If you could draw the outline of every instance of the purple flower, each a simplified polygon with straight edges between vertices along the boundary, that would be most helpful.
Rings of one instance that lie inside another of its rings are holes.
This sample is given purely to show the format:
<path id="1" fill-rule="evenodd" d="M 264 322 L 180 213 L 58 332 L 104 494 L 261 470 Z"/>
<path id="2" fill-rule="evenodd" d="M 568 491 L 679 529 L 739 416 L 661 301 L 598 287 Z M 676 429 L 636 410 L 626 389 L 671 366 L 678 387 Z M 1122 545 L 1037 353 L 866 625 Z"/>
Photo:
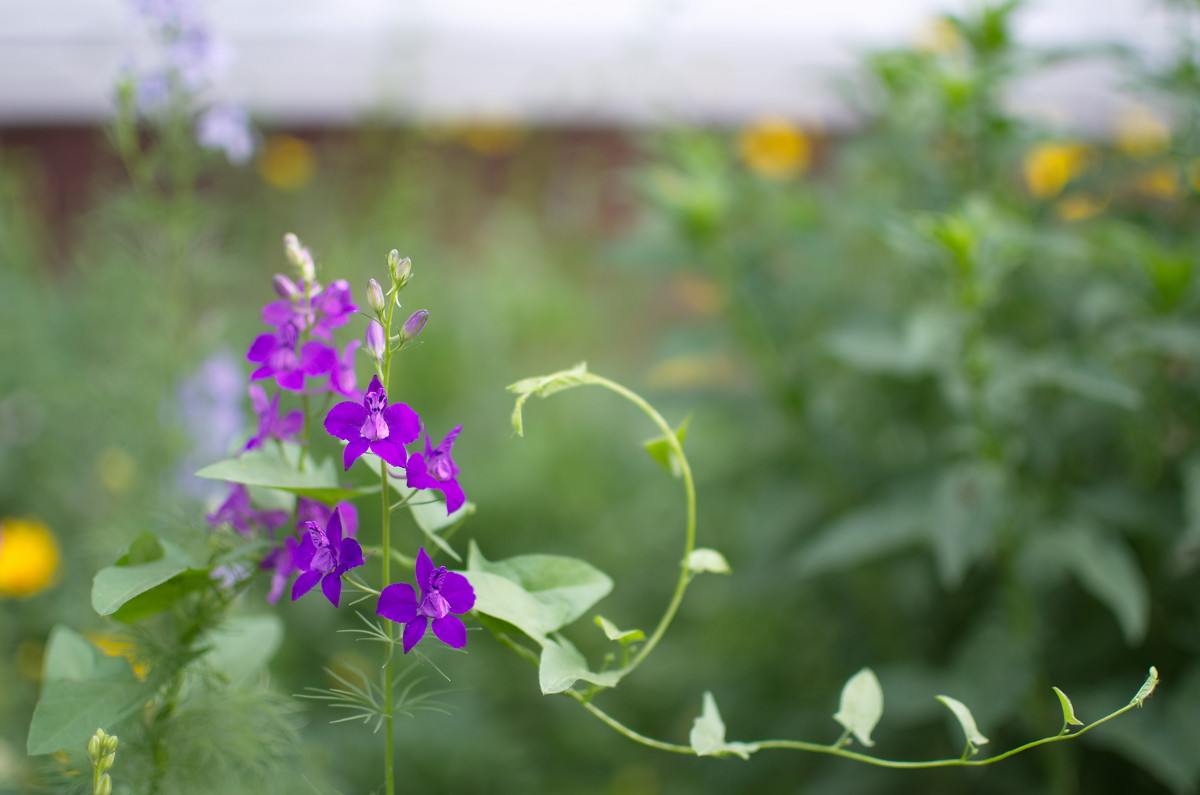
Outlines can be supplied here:
<path id="1" fill-rule="evenodd" d="M 168 400 L 163 407 L 166 420 L 186 430 L 190 449 L 179 463 L 178 482 L 188 494 L 206 502 L 224 492 L 224 486 L 218 482 L 196 477 L 193 473 L 206 464 L 228 455 L 235 437 L 245 424 L 243 408 L 245 376 L 236 356 L 230 351 L 221 351 L 207 358 L 196 371 L 181 381 L 174 393 L 173 400 Z"/>
<path id="2" fill-rule="evenodd" d="M 341 512 L 335 509 L 326 528 L 310 521 L 305 523 L 305 535 L 293 552 L 292 560 L 296 568 L 302 572 L 293 583 L 291 598 L 296 601 L 310 590 L 320 580 L 323 593 L 334 607 L 338 606 L 341 590 L 341 576 L 349 570 L 364 564 L 361 546 L 352 538 L 343 538 Z"/>
<path id="3" fill-rule="evenodd" d="M 447 515 L 451 514 L 463 505 L 466 497 L 457 481 L 458 469 L 452 457 L 453 444 L 462 426 L 454 427 L 436 449 L 432 448 L 427 433 L 425 437 L 425 454 L 415 453 L 408 458 L 405 468 L 408 488 L 421 489 L 434 489 L 442 492 L 446 500 Z"/>
<path id="4" fill-rule="evenodd" d="M 361 344 L 360 340 L 354 339 L 348 343 L 340 356 L 335 358 L 333 365 L 330 369 L 328 389 L 357 402 L 362 400 L 363 393 L 356 388 L 355 354 Z"/>
<path id="5" fill-rule="evenodd" d="M 289 322 L 281 325 L 275 334 L 264 334 L 256 337 L 246 355 L 247 360 L 262 365 L 251 374 L 251 381 L 273 377 L 280 388 L 296 391 L 303 390 L 305 376 L 315 376 L 329 371 L 336 360 L 337 355 L 334 350 L 317 341 L 308 341 L 301 349 L 300 356 L 295 352 L 300 331 L 294 323 Z"/>
<path id="6" fill-rule="evenodd" d="M 273 572 L 270 588 L 266 598 L 270 604 L 275 604 L 283 592 L 289 578 L 297 569 L 292 559 L 298 546 L 298 542 L 290 536 L 285 539 L 283 546 L 272 549 L 259 564 L 259 569 Z"/>
<path id="7" fill-rule="evenodd" d="M 404 445 L 415 440 L 420 435 L 420 419 L 411 408 L 401 403 L 387 404 L 387 395 L 378 378 L 374 375 L 361 404 L 347 401 L 335 405 L 329 412 L 324 422 L 325 430 L 336 438 L 349 441 L 344 451 L 344 466 L 346 470 L 368 449 L 393 466 L 403 467 L 408 457 Z"/>
<path id="8" fill-rule="evenodd" d="M 222 151 L 230 162 L 236 165 L 241 165 L 247 162 L 255 150 L 255 142 L 248 116 L 244 108 L 230 103 L 220 103 L 212 106 L 199 117 L 196 128 L 196 140 L 203 148 Z"/>
<path id="9" fill-rule="evenodd" d="M 244 445 L 243 452 L 261 447 L 268 438 L 275 438 L 281 441 L 295 441 L 295 436 L 301 430 L 304 420 L 303 411 L 295 410 L 281 417 L 279 411 L 280 395 L 277 391 L 268 402 L 265 391 L 259 385 L 250 385 L 249 390 L 253 408 L 258 417 L 258 433 Z"/>
<path id="10" fill-rule="evenodd" d="M 419 310 L 411 315 L 403 325 L 400 334 L 402 343 L 411 340 L 420 334 L 427 322 L 429 313 L 427 310 Z"/>
<path id="11" fill-rule="evenodd" d="M 214 513 L 208 515 L 207 520 L 212 524 L 230 523 L 241 535 L 249 535 L 254 524 L 260 525 L 272 530 L 286 523 L 288 519 L 287 511 L 261 511 L 253 509 L 250 503 L 249 493 L 243 484 L 231 483 L 230 494 Z"/>
<path id="12" fill-rule="evenodd" d="M 332 339 L 331 329 L 344 325 L 358 308 L 353 302 L 349 284 L 346 280 L 339 280 L 318 291 L 313 289 L 318 285 L 302 282 L 297 299 L 276 301 L 266 305 L 262 311 L 262 318 L 265 323 L 279 327 L 290 323 L 296 325 L 299 330 L 308 330 L 311 334 L 327 339 Z"/>
<path id="13" fill-rule="evenodd" d="M 339 502 L 332 508 L 318 501 L 304 497 L 299 497 L 297 505 L 297 529 L 302 531 L 306 522 L 313 522 L 324 527 L 331 521 L 333 513 L 337 510 L 341 515 L 342 534 L 346 537 L 356 537 L 359 522 L 357 508 L 349 502 Z"/>
<path id="14" fill-rule="evenodd" d="M 455 614 L 464 614 L 475 605 L 475 594 L 467 578 L 461 574 L 447 571 L 445 567 L 434 567 L 425 550 L 421 548 L 416 559 L 415 572 L 420 592 L 419 601 L 415 589 L 407 583 L 391 584 L 384 588 L 379 598 L 376 614 L 405 625 L 403 632 L 403 650 L 406 655 L 424 636 L 431 620 L 435 636 L 455 649 L 463 648 L 467 643 L 466 629 L 462 621 Z"/>
<path id="15" fill-rule="evenodd" d="M 385 333 L 382 325 L 377 320 L 370 320 L 368 325 L 365 337 L 367 350 L 375 357 L 377 361 L 382 361 L 387 350 L 387 342 Z"/>

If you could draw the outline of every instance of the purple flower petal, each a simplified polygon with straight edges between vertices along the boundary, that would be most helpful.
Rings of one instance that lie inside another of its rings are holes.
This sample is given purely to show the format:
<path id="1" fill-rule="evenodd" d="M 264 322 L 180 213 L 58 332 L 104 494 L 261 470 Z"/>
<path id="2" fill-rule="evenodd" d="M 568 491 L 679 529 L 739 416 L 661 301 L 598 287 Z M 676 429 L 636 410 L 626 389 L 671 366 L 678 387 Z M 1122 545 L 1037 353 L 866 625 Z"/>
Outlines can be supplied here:
<path id="1" fill-rule="evenodd" d="M 403 650 L 406 655 L 424 636 L 428 626 L 428 619 L 424 617 L 418 617 L 417 619 L 407 623 L 403 632 Z"/>
<path id="2" fill-rule="evenodd" d="M 420 489 L 439 488 L 440 484 L 428 474 L 424 456 L 420 453 L 413 453 L 406 462 L 406 485 L 410 488 Z"/>
<path id="3" fill-rule="evenodd" d="M 274 370 L 267 363 L 254 370 L 250 377 L 250 381 L 255 381 L 268 378 L 274 375 Z"/>
<path id="4" fill-rule="evenodd" d="M 322 580 L 322 592 L 335 608 L 339 606 L 340 595 L 342 587 L 342 582 L 340 577 L 333 574 L 328 574 Z"/>
<path id="5" fill-rule="evenodd" d="M 418 415 L 408 405 L 401 403 L 397 403 L 387 407 L 382 415 L 390 430 L 390 438 L 404 444 L 410 443 L 416 440 L 420 434 L 421 424 Z"/>
<path id="6" fill-rule="evenodd" d="M 267 362 L 271 355 L 279 346 L 279 341 L 277 336 L 273 334 L 263 334 L 255 338 L 250 347 L 246 355 L 248 361 L 259 363 Z"/>
<path id="7" fill-rule="evenodd" d="M 466 629 L 462 621 L 454 615 L 448 615 L 432 620 L 432 626 L 435 636 L 452 647 L 457 649 L 465 647 L 467 640 Z M 407 626 L 405 633 L 407 637 Z"/>
<path id="8" fill-rule="evenodd" d="M 335 350 L 318 341 L 309 341 L 302 346 L 301 353 L 300 368 L 306 375 L 314 376 L 326 373 L 337 366 L 338 356 Z"/>
<path id="9" fill-rule="evenodd" d="M 360 438 L 349 442 L 343 453 L 344 463 L 344 470 L 348 470 L 361 455 L 366 452 L 371 443 L 368 440 Z"/>
<path id="10" fill-rule="evenodd" d="M 294 567 L 300 570 L 307 570 L 311 568 L 312 560 L 316 553 L 316 546 L 309 532 L 305 532 L 301 540 L 292 552 L 292 559 Z"/>
<path id="11" fill-rule="evenodd" d="M 407 452 L 401 443 L 390 436 L 388 438 L 376 440 L 369 443 L 370 450 L 389 464 L 395 467 L 404 467 L 407 460 Z"/>
<path id="12" fill-rule="evenodd" d="M 441 482 L 437 488 L 442 492 L 446 500 L 447 516 L 460 509 L 465 502 L 465 496 L 456 479 L 449 479 Z"/>
<path id="13" fill-rule="evenodd" d="M 364 560 L 361 547 L 355 539 L 351 538 L 346 538 L 341 542 L 339 559 L 341 561 L 335 571 L 336 574 L 340 575 L 353 568 L 363 565 Z"/>
<path id="14" fill-rule="evenodd" d="M 288 440 L 295 436 L 302 430 L 304 421 L 304 413 L 300 410 L 293 410 L 280 419 L 278 425 L 278 435 L 281 439 Z"/>
<path id="15" fill-rule="evenodd" d="M 296 314 L 295 310 L 295 306 L 291 301 L 283 300 L 272 302 L 264 306 L 261 315 L 263 322 L 269 325 L 278 327 L 295 319 Z"/>
<path id="16" fill-rule="evenodd" d="M 347 401 L 336 404 L 325 417 L 324 426 L 326 431 L 336 438 L 349 441 L 361 439 L 360 430 L 367 417 L 367 410 L 360 404 Z"/>
<path id="17" fill-rule="evenodd" d="M 342 535 L 341 515 L 339 510 L 335 509 L 332 513 L 329 521 L 326 527 L 325 532 L 327 538 L 330 546 L 335 549 L 341 547 Z"/>
<path id="18" fill-rule="evenodd" d="M 417 583 L 423 592 L 429 587 L 430 580 L 435 570 L 431 559 L 422 546 L 419 550 L 415 563 L 415 571 Z"/>
<path id="19" fill-rule="evenodd" d="M 306 571 L 297 578 L 293 584 L 291 597 L 292 601 L 296 601 L 312 589 L 321 578 L 322 574 L 318 571 Z"/>
<path id="20" fill-rule="evenodd" d="M 418 618 L 418 605 L 415 591 L 412 586 L 406 583 L 390 584 L 383 589 L 377 604 L 376 614 L 398 623 L 408 623 L 414 621 Z"/>
<path id="21" fill-rule="evenodd" d="M 298 369 L 293 370 L 275 372 L 276 382 L 280 388 L 286 389 L 290 391 L 302 391 L 304 383 L 304 373 Z"/>
<path id="22" fill-rule="evenodd" d="M 467 612 L 473 608 L 476 598 L 473 588 L 465 576 L 455 572 L 447 572 L 438 592 L 449 604 L 451 612 L 459 614 Z"/>

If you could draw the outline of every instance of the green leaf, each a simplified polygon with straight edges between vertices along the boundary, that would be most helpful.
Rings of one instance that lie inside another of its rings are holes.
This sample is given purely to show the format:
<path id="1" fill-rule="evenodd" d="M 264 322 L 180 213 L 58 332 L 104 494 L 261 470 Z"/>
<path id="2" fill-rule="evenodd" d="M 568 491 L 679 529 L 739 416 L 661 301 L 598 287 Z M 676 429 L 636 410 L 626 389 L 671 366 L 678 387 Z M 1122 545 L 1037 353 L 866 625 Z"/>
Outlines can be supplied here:
<path id="1" fill-rule="evenodd" d="M 111 614 L 114 619 L 129 624 L 135 623 L 149 616 L 168 609 L 180 599 L 209 585 L 212 581 L 207 570 L 198 570 L 190 569 L 132 598 Z"/>
<path id="2" fill-rule="evenodd" d="M 973 716 L 969 709 L 961 702 L 951 697 L 939 694 L 936 698 L 949 708 L 962 727 L 968 744 L 973 747 L 981 746 L 989 742 L 988 738 L 982 735 L 977 727 Z"/>
<path id="3" fill-rule="evenodd" d="M 1086 725 L 1076 717 L 1072 703 L 1065 693 L 1054 685 L 1052 688 L 1058 697 L 1062 709 L 1065 724 L 1080 726 Z"/>
<path id="4" fill-rule="evenodd" d="M 1157 686 L 1159 680 L 1159 676 L 1156 667 L 1151 666 L 1147 678 L 1139 690 L 1130 703 L 1139 707 L 1143 706 L 1146 699 L 1153 693 Z"/>
<path id="5" fill-rule="evenodd" d="M 233 616 L 209 632 L 200 645 L 210 647 L 202 660 L 236 684 L 246 684 L 258 679 L 279 647 L 283 637 L 283 627 L 281 619 L 273 614 Z"/>
<path id="6" fill-rule="evenodd" d="M 926 538 L 929 515 L 926 497 L 922 495 L 902 494 L 887 498 L 879 503 L 846 515 L 818 530 L 814 538 L 805 545 L 796 556 L 796 567 L 799 576 L 810 576 L 844 569 L 886 556 L 905 547 L 913 546 Z"/>
<path id="7" fill-rule="evenodd" d="M 44 662 L 42 691 L 34 712 L 27 740 L 27 753 L 34 756 L 64 749 L 81 749 L 98 726 L 110 730 L 138 710 L 152 694 L 152 686 L 138 681 L 125 661 L 98 658 L 96 651 L 81 635 L 59 624 L 51 631 Z"/>
<path id="8" fill-rule="evenodd" d="M 309 457 L 304 471 L 299 471 L 300 446 L 286 444 L 281 446 L 268 445 L 210 465 L 198 471 L 196 476 L 248 485 L 275 488 L 327 503 L 335 503 L 369 493 L 373 489 L 349 489 L 340 487 L 333 459 L 328 459 L 318 462 Z"/>
<path id="9" fill-rule="evenodd" d="M 563 636 L 556 634 L 553 640 L 547 639 L 543 641 L 539 667 L 539 682 L 543 695 L 564 692 L 573 686 L 576 681 L 583 680 L 602 687 L 614 687 L 620 680 L 622 675 L 620 671 L 612 671 L 597 673 L 590 671 L 586 660 L 580 652 Z"/>
<path id="10" fill-rule="evenodd" d="M 843 728 L 852 733 L 865 747 L 872 747 L 874 743 L 870 736 L 882 717 L 883 709 L 883 692 L 877 677 L 870 668 L 864 667 L 847 681 L 841 693 L 839 711 L 832 716 Z"/>
<path id="11" fill-rule="evenodd" d="M 753 743 L 731 742 L 725 740 L 726 729 L 711 691 L 706 691 L 703 696 L 702 713 L 694 721 L 689 737 L 690 745 L 698 756 L 720 756 L 735 754 L 747 760 L 750 754 L 758 750 L 759 746 Z"/>
<path id="12" fill-rule="evenodd" d="M 463 558 L 450 545 L 445 536 L 476 511 L 475 503 L 467 501 L 457 510 L 448 516 L 445 502 L 432 496 L 434 492 L 427 490 L 421 493 L 414 489 L 410 489 L 393 479 L 389 481 L 392 488 L 408 502 L 408 507 L 418 527 L 432 543 L 455 560 L 461 562 Z"/>
<path id="13" fill-rule="evenodd" d="M 725 557 L 718 551 L 708 548 L 700 548 L 694 550 L 689 556 L 687 562 L 688 569 L 694 573 L 701 573 L 706 572 L 726 574 L 731 573 L 731 569 Z"/>
<path id="14" fill-rule="evenodd" d="M 949 467 L 943 474 L 936 489 L 934 510 L 930 529 L 940 577 L 945 586 L 954 587 L 960 584 L 968 568 L 989 550 L 996 525 L 1006 504 L 1004 474 L 998 467 L 972 463 Z"/>
<path id="15" fill-rule="evenodd" d="M 1109 608 L 1120 626 L 1128 644 L 1132 645 L 1140 642 L 1144 637 L 1148 626 L 1150 606 L 1149 587 L 1135 557 L 1124 540 L 1118 536 L 1109 534 L 1094 524 L 1081 522 L 1056 534 L 1047 541 L 1047 553 L 1056 556 L 1056 562 L 1075 575 L 1081 586 Z"/>
<path id="16" fill-rule="evenodd" d="M 677 478 L 682 476 L 682 463 L 670 439 L 665 436 L 658 436 L 643 443 L 648 454 L 673 476 Z M 690 424 L 691 418 L 690 413 L 673 433 L 681 448 L 685 440 Z"/>
<path id="17" fill-rule="evenodd" d="M 507 390 L 518 395 L 512 415 L 512 425 L 518 436 L 523 435 L 522 409 L 529 396 L 536 395 L 544 398 L 563 390 L 582 385 L 588 382 L 587 362 L 582 362 L 574 367 L 548 375 L 526 378 L 508 386 Z"/>
<path id="18" fill-rule="evenodd" d="M 92 601 L 93 608 L 102 616 L 112 614 L 139 595 L 147 592 L 187 570 L 198 568 L 190 555 L 172 542 L 158 538 L 151 533 L 144 533 L 131 544 L 129 552 L 114 564 L 98 572 L 93 580 Z"/>
<path id="19" fill-rule="evenodd" d="M 598 614 L 594 619 L 595 623 L 603 630 L 609 640 L 618 641 L 623 645 L 645 639 L 645 634 L 641 629 L 623 630 L 619 629 L 611 622 Z"/>
<path id="20" fill-rule="evenodd" d="M 540 642 L 544 641 L 545 635 L 576 620 L 612 590 L 612 579 L 586 562 L 574 558 L 546 555 L 525 555 L 494 562 L 485 559 L 473 541 L 469 548 L 466 574 L 474 586 L 477 573 L 505 579 L 525 595 L 520 597 L 514 590 L 493 582 L 485 582 L 483 598 L 476 587 L 476 610 L 512 623 Z M 516 600 L 512 605 L 499 604 L 499 599 L 512 598 Z"/>
<path id="21" fill-rule="evenodd" d="M 940 308 L 925 308 L 914 313 L 901 334 L 891 330 L 863 328 L 848 328 L 834 332 L 828 339 L 828 349 L 834 356 L 850 366 L 868 372 L 910 376 L 938 371 L 955 358 L 960 322 L 951 314 Z"/>

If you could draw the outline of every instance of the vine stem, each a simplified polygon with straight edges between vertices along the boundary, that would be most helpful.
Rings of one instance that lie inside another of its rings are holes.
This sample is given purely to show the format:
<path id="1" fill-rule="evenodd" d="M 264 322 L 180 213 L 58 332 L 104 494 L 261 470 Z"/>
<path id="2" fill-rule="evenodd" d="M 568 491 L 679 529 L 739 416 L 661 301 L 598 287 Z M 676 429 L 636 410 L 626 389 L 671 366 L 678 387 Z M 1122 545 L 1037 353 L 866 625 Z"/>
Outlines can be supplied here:
<path id="1" fill-rule="evenodd" d="M 658 411 L 640 396 L 620 384 L 589 372 L 586 376 L 586 381 L 606 388 L 622 396 L 639 407 L 663 433 L 666 440 L 677 460 L 685 494 L 686 508 L 685 541 L 683 554 L 680 564 L 680 574 L 670 601 L 655 630 L 623 670 L 626 674 L 637 668 L 661 640 L 676 614 L 681 603 L 690 580 L 689 559 L 695 547 L 697 516 L 695 485 L 691 469 L 676 433 Z"/>

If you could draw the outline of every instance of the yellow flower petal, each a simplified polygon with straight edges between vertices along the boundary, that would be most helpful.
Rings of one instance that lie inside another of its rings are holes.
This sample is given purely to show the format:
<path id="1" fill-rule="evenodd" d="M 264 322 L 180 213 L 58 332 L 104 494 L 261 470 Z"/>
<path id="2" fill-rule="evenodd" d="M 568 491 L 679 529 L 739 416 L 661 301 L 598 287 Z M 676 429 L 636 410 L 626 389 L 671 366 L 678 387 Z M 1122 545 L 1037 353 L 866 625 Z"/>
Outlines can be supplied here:
<path id="1" fill-rule="evenodd" d="M 1037 145 L 1027 154 L 1023 163 L 1023 174 L 1027 188 L 1032 195 L 1038 198 L 1048 198 L 1058 195 L 1068 183 L 1086 169 L 1090 151 L 1086 146 L 1076 143 L 1047 143 Z"/>
<path id="2" fill-rule="evenodd" d="M 1084 220 L 1096 216 L 1104 210 L 1108 203 L 1108 197 L 1099 197 L 1086 193 L 1079 193 L 1062 197 L 1055 205 L 1055 212 L 1060 219 L 1071 222 Z"/>
<path id="3" fill-rule="evenodd" d="M 777 117 L 766 117 L 745 129 L 738 135 L 738 147 L 741 158 L 749 169 L 762 176 L 774 179 L 785 179 L 801 173 L 807 169 L 811 156 L 811 144 L 804 132 L 784 119 Z"/>
<path id="4" fill-rule="evenodd" d="M 55 580 L 60 560 L 59 549 L 54 536 L 46 525 L 35 519 L 6 519 L 0 522 L 0 596 L 25 597 L 33 595 L 49 586 Z"/>
<path id="5" fill-rule="evenodd" d="M 257 169 L 263 180 L 273 187 L 286 192 L 299 190 L 311 182 L 316 170 L 316 157 L 313 147 L 305 141 L 294 136 L 281 134 L 269 136 L 257 158 Z"/>
<path id="6" fill-rule="evenodd" d="M 1118 118 L 1116 123 L 1115 138 L 1118 149 L 1131 157 L 1142 158 L 1162 153 L 1169 147 L 1171 140 L 1170 129 L 1164 120 L 1151 109 L 1143 105 L 1135 105 L 1124 110 Z"/>

